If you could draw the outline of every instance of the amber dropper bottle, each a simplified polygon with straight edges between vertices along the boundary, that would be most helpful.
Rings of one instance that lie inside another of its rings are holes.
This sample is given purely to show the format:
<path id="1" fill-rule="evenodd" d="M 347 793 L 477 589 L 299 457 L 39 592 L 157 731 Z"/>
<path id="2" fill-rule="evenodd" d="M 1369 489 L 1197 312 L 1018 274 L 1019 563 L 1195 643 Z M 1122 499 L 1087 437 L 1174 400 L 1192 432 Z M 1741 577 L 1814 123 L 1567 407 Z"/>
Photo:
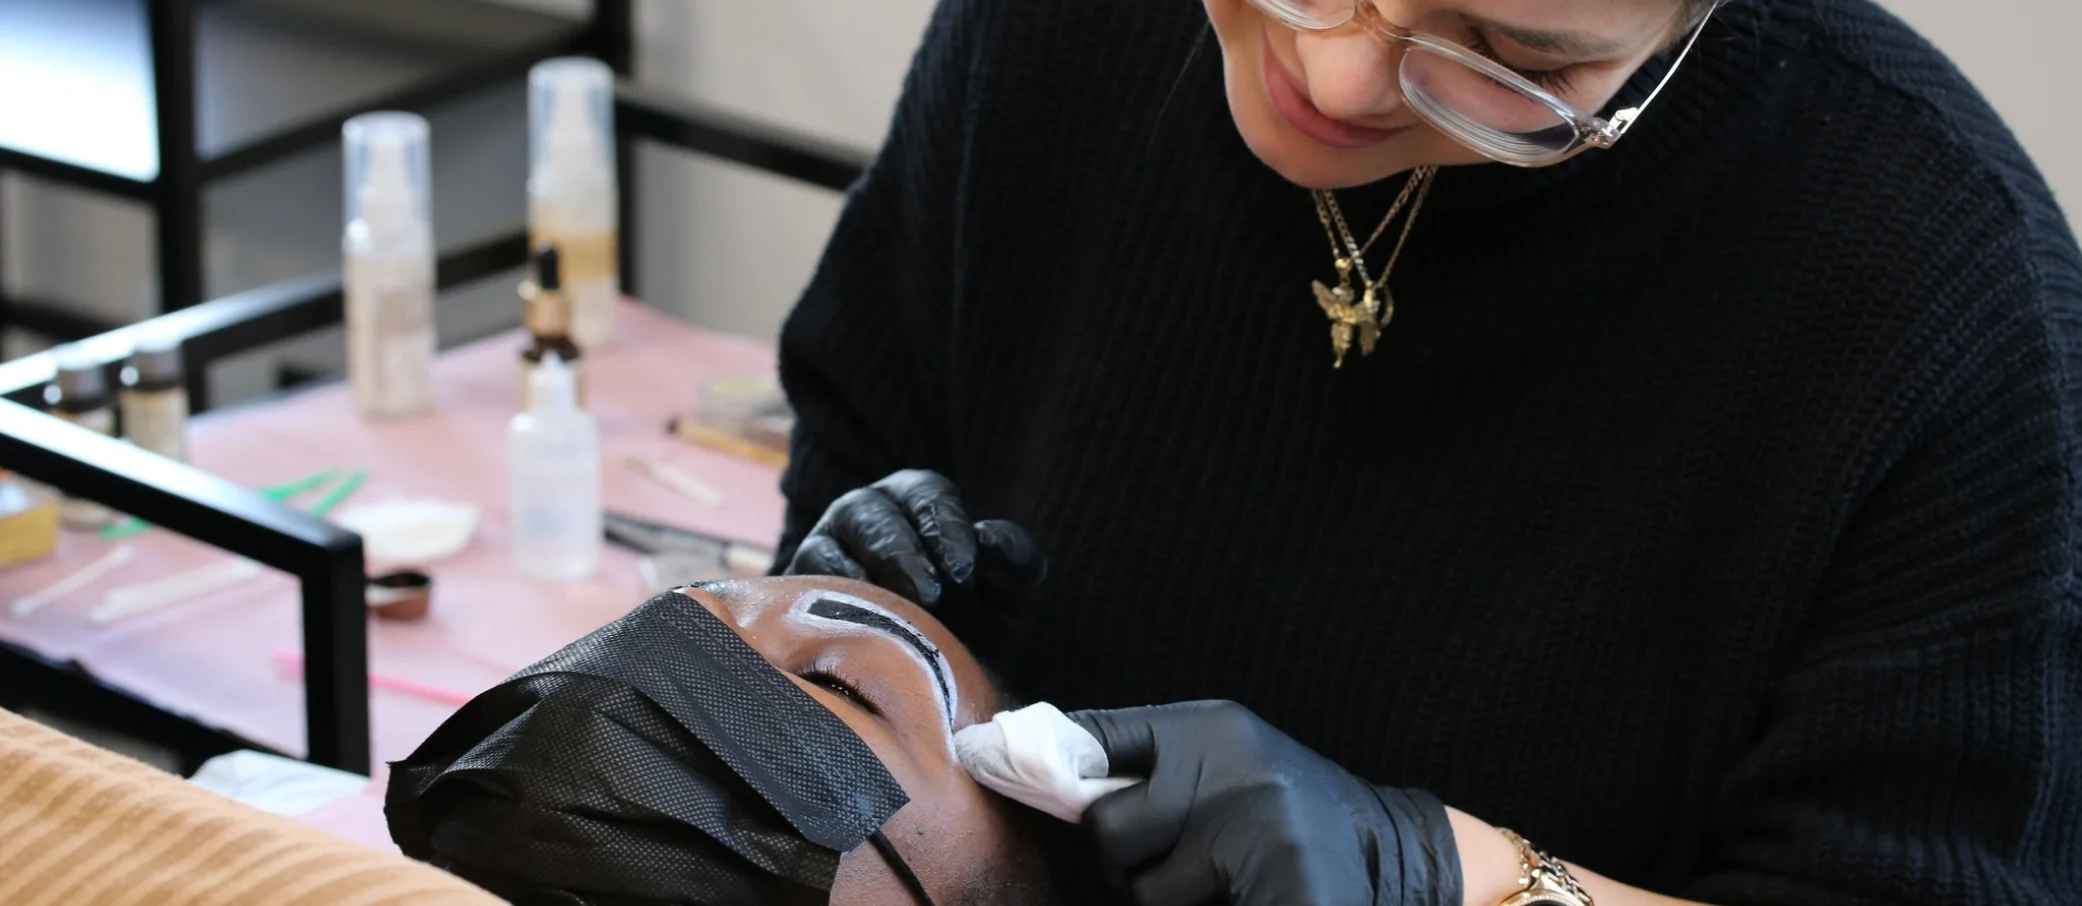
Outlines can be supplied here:
<path id="1" fill-rule="evenodd" d="M 554 244 L 544 244 L 537 249 L 533 257 L 534 279 L 522 282 L 519 293 L 525 301 L 524 325 L 531 335 L 529 345 L 522 351 L 519 381 L 519 408 L 524 411 L 530 407 L 530 374 L 552 352 L 572 374 L 581 406 L 584 400 L 585 383 L 581 349 L 571 338 L 572 302 L 563 289 L 559 252 Z"/>

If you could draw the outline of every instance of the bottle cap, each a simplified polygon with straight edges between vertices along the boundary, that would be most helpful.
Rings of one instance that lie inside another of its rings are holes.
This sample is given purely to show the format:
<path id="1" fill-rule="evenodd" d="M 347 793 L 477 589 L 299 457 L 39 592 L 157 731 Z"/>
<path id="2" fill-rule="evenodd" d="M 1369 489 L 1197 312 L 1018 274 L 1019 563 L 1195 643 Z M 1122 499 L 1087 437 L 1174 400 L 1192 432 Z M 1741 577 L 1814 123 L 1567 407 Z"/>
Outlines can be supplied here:
<path id="1" fill-rule="evenodd" d="M 103 364 L 78 347 L 66 347 L 57 354 L 56 387 L 62 398 L 70 400 L 84 400 L 99 399 L 106 396 L 107 386 Z"/>
<path id="2" fill-rule="evenodd" d="M 385 111 L 363 114 L 350 119 L 342 126 L 347 231 L 364 230 L 373 237 L 415 239 L 431 235 L 429 140 L 428 122 L 418 114 Z"/>
<path id="3" fill-rule="evenodd" d="M 135 347 L 128 363 L 130 371 L 140 383 L 168 383 L 179 382 L 183 376 L 183 367 L 180 354 L 181 342 L 178 337 L 171 335 L 156 335 L 140 340 Z"/>
<path id="4" fill-rule="evenodd" d="M 577 398 L 574 373 L 557 353 L 551 352 L 544 356 L 529 375 L 529 408 L 531 412 L 565 412 L 577 409 Z"/>
<path id="5" fill-rule="evenodd" d="M 535 272 L 534 281 L 536 289 L 553 291 L 561 289 L 561 268 L 559 252 L 554 244 L 545 243 L 537 248 L 534 257 L 534 266 Z"/>
<path id="6" fill-rule="evenodd" d="M 576 180 L 613 179 L 613 70 L 600 60 L 580 57 L 561 57 L 542 61 L 531 68 L 529 77 L 531 154 L 531 179 Z"/>

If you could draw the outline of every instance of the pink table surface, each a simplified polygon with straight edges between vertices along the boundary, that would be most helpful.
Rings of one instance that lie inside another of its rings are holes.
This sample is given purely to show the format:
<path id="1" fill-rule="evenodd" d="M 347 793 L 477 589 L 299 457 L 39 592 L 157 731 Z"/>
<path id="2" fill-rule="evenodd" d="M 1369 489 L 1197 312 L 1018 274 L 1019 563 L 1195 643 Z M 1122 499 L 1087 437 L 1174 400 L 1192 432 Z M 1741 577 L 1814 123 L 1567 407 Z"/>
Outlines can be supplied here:
<path id="1" fill-rule="evenodd" d="M 641 603 L 644 592 L 633 553 L 611 546 L 593 580 L 556 585 L 525 580 L 510 567 L 504 485 L 506 428 L 515 406 L 520 334 L 514 331 L 444 353 L 435 369 L 439 406 L 433 414 L 403 420 L 365 421 L 355 414 L 345 385 L 328 386 L 267 404 L 201 417 L 191 426 L 192 461 L 200 468 L 256 488 L 329 468 L 370 470 L 368 480 L 346 506 L 396 497 L 466 501 L 481 507 L 480 526 L 469 551 L 427 568 L 435 580 L 432 616 L 417 624 L 370 620 L 369 643 L 371 671 L 472 695 Z M 226 558 L 226 554 L 164 530 L 130 538 L 139 553 L 125 568 L 23 619 L 7 616 L 3 602 L 46 586 L 103 553 L 110 545 L 89 534 L 67 534 L 55 556 L 0 572 L 0 637 L 55 658 L 72 658 L 103 679 L 178 712 L 293 755 L 306 749 L 301 681 L 272 663 L 272 653 L 300 647 L 299 591 L 293 577 L 275 571 L 225 591 L 104 627 L 90 626 L 84 616 L 111 589 Z M 769 547 L 778 535 L 783 511 L 775 470 L 675 441 L 663 433 L 668 417 L 691 410 L 699 382 L 725 373 L 772 373 L 774 352 L 763 344 L 702 331 L 628 303 L 621 309 L 618 346 L 585 359 L 588 407 L 601 425 L 607 505 L 636 516 Z M 378 762 L 404 757 L 454 710 L 451 706 L 376 688 L 371 693 L 373 755 Z M 676 495 L 622 465 L 625 453 L 651 454 L 724 491 L 726 502 L 715 508 Z"/>

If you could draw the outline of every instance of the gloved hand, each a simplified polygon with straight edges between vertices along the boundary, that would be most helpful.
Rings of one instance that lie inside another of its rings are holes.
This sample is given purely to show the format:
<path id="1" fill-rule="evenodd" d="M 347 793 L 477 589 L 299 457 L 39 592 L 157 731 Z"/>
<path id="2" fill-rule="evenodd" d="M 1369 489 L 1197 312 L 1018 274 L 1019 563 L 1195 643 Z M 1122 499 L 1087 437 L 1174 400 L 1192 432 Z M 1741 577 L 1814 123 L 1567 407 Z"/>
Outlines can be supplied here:
<path id="1" fill-rule="evenodd" d="M 1013 612 L 1030 597 L 1046 574 L 1046 558 L 1029 532 L 1005 519 L 970 522 L 954 484 L 942 475 L 927 470 L 905 470 L 844 494 L 832 503 L 799 546 L 785 572 L 792 575 L 838 575 L 874 583 L 934 611 L 973 647 L 979 642 L 964 629 L 985 630 L 978 622 L 1002 623 L 1019 615 Z M 982 614 L 970 612 L 985 591 L 1002 613 Z"/>
<path id="2" fill-rule="evenodd" d="M 1247 708 L 1232 702 L 1206 701 L 1159 706 L 1075 712 L 1067 716 L 1099 738 L 1115 776 L 1147 776 L 1149 781 L 1101 797 L 1082 818 L 1110 872 L 1125 879 L 1133 902 L 1145 906 L 1196 906 L 1201 903 L 1408 906 L 1461 906 L 1462 886 L 1457 848 L 1444 805 L 1428 792 L 1371 786 L 1264 722 Z"/>

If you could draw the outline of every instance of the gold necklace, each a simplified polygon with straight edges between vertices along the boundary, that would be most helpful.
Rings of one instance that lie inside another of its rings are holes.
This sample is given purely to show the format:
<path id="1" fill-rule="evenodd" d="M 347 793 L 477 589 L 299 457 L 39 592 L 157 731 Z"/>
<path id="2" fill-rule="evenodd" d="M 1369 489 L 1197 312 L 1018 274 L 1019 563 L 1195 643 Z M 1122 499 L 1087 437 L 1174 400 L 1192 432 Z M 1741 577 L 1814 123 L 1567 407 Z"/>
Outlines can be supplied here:
<path id="1" fill-rule="evenodd" d="M 1311 190 L 1317 212 L 1331 245 L 1338 276 L 1338 286 L 1332 289 L 1319 280 L 1311 282 L 1317 303 L 1330 322 L 1334 367 L 1340 367 L 1356 336 L 1363 356 L 1370 355 L 1394 312 L 1394 299 L 1385 283 L 1397 263 L 1437 172 L 1434 166 L 1414 170 L 1390 210 L 1363 245 L 1356 241 L 1333 194 L 1328 190 Z M 1378 278 L 1370 276 L 1364 257 L 1407 204 L 1410 211 L 1396 244 Z M 1359 283 L 1356 291 L 1352 279 L 1356 269 Z"/>

